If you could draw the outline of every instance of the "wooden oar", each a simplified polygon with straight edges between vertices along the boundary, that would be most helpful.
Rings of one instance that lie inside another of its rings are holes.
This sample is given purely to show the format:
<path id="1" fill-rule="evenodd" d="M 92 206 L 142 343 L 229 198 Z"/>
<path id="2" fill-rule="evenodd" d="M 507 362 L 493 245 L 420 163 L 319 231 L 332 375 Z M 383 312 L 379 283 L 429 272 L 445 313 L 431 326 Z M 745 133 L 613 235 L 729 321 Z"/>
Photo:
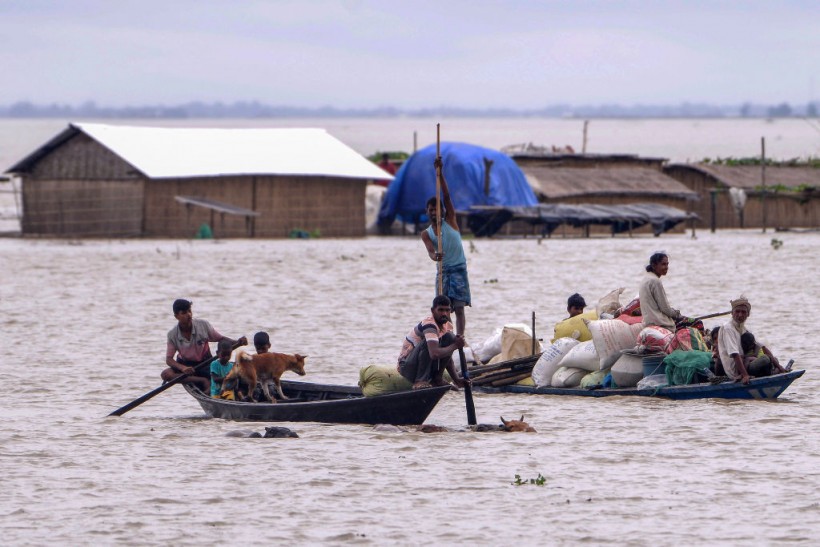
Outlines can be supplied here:
<path id="1" fill-rule="evenodd" d="M 180 374 L 180 375 L 149 392 L 109 414 L 108 416 L 120 416 L 152 398 L 193 374 Z M 211 363 L 215 358 L 212 356 L 193 367 L 195 373 L 201 368 Z M 233 350 L 241 346 L 237 341 L 232 347 Z"/>
<path id="2" fill-rule="evenodd" d="M 472 391 L 469 379 L 469 373 L 467 368 L 466 359 L 463 349 L 460 347 L 459 352 L 462 379 L 464 380 L 464 389 L 466 409 L 467 413 L 468 425 L 477 425 L 475 408 L 473 402 Z"/>
<path id="3" fill-rule="evenodd" d="M 437 251 L 440 258 L 442 254 L 442 245 L 443 235 L 441 231 L 441 167 L 436 167 L 436 225 L 435 229 L 437 234 Z M 443 261 L 441 258 L 437 263 L 438 295 L 443 294 Z M 440 161 L 440 124 L 437 122 L 437 138 L 436 159 Z"/>
<path id="4" fill-rule="evenodd" d="M 728 311 L 722 312 L 718 312 L 692 318 L 693 323 L 694 322 L 702 320 L 731 314 L 733 312 L 730 310 Z"/>

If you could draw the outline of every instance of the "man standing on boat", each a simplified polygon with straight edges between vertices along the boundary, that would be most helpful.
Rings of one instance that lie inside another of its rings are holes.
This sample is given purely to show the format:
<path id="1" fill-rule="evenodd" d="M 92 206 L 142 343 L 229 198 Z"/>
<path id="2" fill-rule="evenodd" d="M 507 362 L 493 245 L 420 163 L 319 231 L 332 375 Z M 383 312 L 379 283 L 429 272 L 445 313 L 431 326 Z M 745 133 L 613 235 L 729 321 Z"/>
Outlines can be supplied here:
<path id="1" fill-rule="evenodd" d="M 194 367 L 206 361 L 210 362 L 212 358 L 209 342 L 218 342 L 225 340 L 232 344 L 247 345 L 247 338 L 243 336 L 237 342 L 217 332 L 209 322 L 203 319 L 194 319 L 192 312 L 192 302 L 184 299 L 176 299 L 171 307 L 178 324 L 168 332 L 167 340 L 166 361 L 168 368 L 162 371 L 161 378 L 165 383 L 183 374 L 191 375 L 183 383 L 192 383 L 205 393 L 210 394 L 210 367 L 202 367 L 195 371 Z"/>
<path id="2" fill-rule="evenodd" d="M 452 334 L 453 327 L 450 321 L 451 303 L 447 296 L 439 295 L 433 300 L 430 315 L 413 327 L 406 336 L 399 356 L 397 369 L 401 375 L 413 383 L 413 390 L 435 386 L 444 385 L 443 373 L 446 368 L 457 387 L 464 387 L 464 383 L 457 374 L 452 357 L 453 353 L 464 347 L 465 343 L 463 336 Z"/>
<path id="3" fill-rule="evenodd" d="M 430 198 L 427 202 L 426 207 L 427 215 L 431 222 L 429 227 L 420 234 L 431 260 L 442 263 L 441 271 L 442 279 L 442 293 L 449 298 L 456 317 L 456 332 L 460 335 L 464 335 L 466 326 L 465 306 L 471 306 L 471 296 L 461 235 L 457 221 L 456 213 L 443 172 L 443 164 L 441 158 L 436 158 L 434 164 L 437 171 L 441 173 L 442 206 L 443 220 L 440 224 L 443 236 L 442 241 L 442 252 L 438 253 L 437 212 L 436 196 Z M 438 294 L 439 280 L 437 273 L 436 282 L 436 294 Z"/>
<path id="4" fill-rule="evenodd" d="M 775 371 L 786 372 L 766 346 L 760 346 L 764 354 L 750 363 L 748 367 L 744 364 L 743 353 L 741 342 L 741 335 L 746 332 L 745 322 L 750 315 L 751 305 L 747 298 L 742 295 L 736 299 L 730 301 L 732 309 L 732 319 L 719 329 L 718 338 L 718 347 L 720 358 L 726 375 L 745 384 L 749 383 L 751 376 L 758 377 L 771 375 Z"/>

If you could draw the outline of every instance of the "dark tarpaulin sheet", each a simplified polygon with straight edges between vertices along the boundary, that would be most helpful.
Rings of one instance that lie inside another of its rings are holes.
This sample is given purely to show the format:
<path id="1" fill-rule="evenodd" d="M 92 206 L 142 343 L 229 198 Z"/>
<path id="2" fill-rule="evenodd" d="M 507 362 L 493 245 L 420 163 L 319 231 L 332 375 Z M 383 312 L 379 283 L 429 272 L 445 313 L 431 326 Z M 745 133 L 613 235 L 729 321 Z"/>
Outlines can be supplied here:
<path id="1" fill-rule="evenodd" d="M 531 207 L 474 207 L 469 211 L 468 225 L 476 236 L 492 236 L 509 220 L 518 220 L 541 226 L 543 235 L 549 234 L 562 224 L 580 227 L 596 224 L 612 226 L 613 233 L 620 233 L 639 228 L 647 224 L 651 224 L 655 235 L 668 231 L 684 220 L 698 217 L 693 213 L 687 213 L 679 209 L 661 204 L 643 203 L 615 205 L 581 204 L 541 204 Z"/>
<path id="2" fill-rule="evenodd" d="M 512 159 L 499 151 L 464 143 L 445 142 L 441 144 L 441 154 L 444 165 L 443 173 L 448 183 L 452 200 L 457 211 L 466 211 L 477 205 L 512 206 L 535 206 L 538 202 L 522 171 Z M 436 145 L 431 145 L 414 153 L 401 167 L 390 184 L 381 205 L 378 218 L 378 225 L 389 226 L 397 218 L 409 223 L 426 222 L 426 201 L 435 195 L 436 181 L 434 162 L 436 155 Z M 485 195 L 485 159 L 491 160 L 489 192 Z"/>

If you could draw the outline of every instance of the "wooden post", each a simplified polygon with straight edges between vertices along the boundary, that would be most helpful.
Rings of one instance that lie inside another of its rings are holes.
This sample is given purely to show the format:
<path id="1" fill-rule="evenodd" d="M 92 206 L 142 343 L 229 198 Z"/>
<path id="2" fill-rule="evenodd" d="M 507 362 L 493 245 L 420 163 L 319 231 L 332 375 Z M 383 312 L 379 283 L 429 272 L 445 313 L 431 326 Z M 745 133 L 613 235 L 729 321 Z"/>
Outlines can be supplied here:
<path id="1" fill-rule="evenodd" d="M 437 166 L 436 171 L 436 225 L 435 229 L 437 234 L 437 251 L 440 257 L 442 253 L 442 244 L 443 236 L 441 228 L 442 219 L 441 216 L 441 168 Z M 443 260 L 437 260 L 438 294 L 443 294 Z M 440 125 L 438 122 L 436 128 L 437 130 L 436 159 L 440 161 Z"/>
<path id="2" fill-rule="evenodd" d="M 489 196 L 490 192 L 491 171 L 494 161 L 487 158 L 483 158 L 484 168 L 485 166 L 484 187 L 484 192 L 485 196 Z"/>
<path id="3" fill-rule="evenodd" d="M 586 154 L 587 148 L 587 143 L 588 127 L 589 121 L 585 119 L 583 126 L 583 133 L 582 150 L 582 154 Z"/>
<path id="4" fill-rule="evenodd" d="M 710 205 L 711 215 L 711 225 L 710 229 L 711 233 L 715 233 L 716 229 L 716 207 L 718 188 L 714 188 L 710 190 L 711 201 Z"/>
<path id="5" fill-rule="evenodd" d="M 766 233 L 767 229 L 767 214 L 766 191 L 766 166 L 765 143 L 765 137 L 761 137 L 761 197 L 762 219 L 762 233 Z"/>
<path id="6" fill-rule="evenodd" d="M 532 355 L 534 355 L 538 352 L 536 350 L 537 342 L 535 326 L 535 311 L 532 311 L 532 320 L 531 318 L 532 324 Z"/>

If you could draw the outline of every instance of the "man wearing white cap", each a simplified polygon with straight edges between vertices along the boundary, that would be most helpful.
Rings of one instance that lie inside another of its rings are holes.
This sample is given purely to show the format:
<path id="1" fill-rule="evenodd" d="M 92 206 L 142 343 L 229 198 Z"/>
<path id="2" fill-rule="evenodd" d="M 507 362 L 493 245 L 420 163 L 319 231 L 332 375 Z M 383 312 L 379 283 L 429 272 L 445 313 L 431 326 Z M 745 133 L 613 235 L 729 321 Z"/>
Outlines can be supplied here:
<path id="1" fill-rule="evenodd" d="M 744 354 L 741 343 L 741 335 L 746 332 L 745 323 L 750 314 L 751 304 L 745 296 L 741 295 L 736 299 L 730 301 L 732 309 L 732 319 L 720 328 L 718 335 L 718 344 L 720 359 L 724 367 L 726 375 L 735 380 L 740 379 L 742 383 L 748 384 L 751 376 L 758 377 L 771 375 L 774 368 L 779 372 L 785 372 L 779 363 L 766 346 L 761 345 L 759 349 L 763 351 L 764 355 L 754 360 L 746 366 L 743 359 Z"/>

